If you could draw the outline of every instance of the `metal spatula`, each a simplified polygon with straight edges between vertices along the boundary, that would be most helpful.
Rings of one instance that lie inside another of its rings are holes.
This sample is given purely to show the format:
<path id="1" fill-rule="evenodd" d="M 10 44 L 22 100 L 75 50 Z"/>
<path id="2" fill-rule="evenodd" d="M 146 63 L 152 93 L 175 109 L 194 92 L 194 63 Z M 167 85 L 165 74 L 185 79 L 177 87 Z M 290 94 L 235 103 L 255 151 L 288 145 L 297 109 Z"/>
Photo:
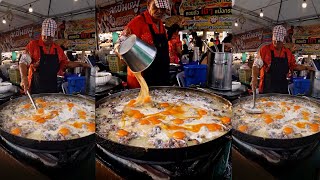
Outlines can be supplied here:
<path id="1" fill-rule="evenodd" d="M 243 108 L 247 113 L 252 114 L 260 114 L 264 112 L 262 109 L 259 109 L 255 107 L 256 105 L 256 90 L 254 87 L 253 92 L 253 106 L 251 107 L 245 104 L 243 107 Z"/>
<path id="2" fill-rule="evenodd" d="M 37 109 L 37 107 L 34 101 L 29 92 L 28 90 L 27 93 L 27 94 L 32 104 L 35 109 L 36 111 Z"/>

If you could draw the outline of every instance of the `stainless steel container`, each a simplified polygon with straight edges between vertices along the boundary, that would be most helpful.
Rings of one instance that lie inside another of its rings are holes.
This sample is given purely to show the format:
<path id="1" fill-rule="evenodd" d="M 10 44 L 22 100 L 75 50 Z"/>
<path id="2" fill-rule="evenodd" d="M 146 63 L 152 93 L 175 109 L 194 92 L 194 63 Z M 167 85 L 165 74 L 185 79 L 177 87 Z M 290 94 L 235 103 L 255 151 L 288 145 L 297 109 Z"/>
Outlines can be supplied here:
<path id="1" fill-rule="evenodd" d="M 124 59 L 127 64 L 133 72 L 139 72 L 143 71 L 149 67 L 154 60 L 156 55 L 157 49 L 153 46 L 150 45 L 146 43 L 140 39 L 135 35 L 130 35 L 120 46 L 119 52 L 120 54 Z"/>
<path id="2" fill-rule="evenodd" d="M 224 52 L 214 52 L 214 53 L 209 51 L 208 58 L 208 86 L 213 89 L 222 90 L 232 90 L 232 53 Z"/>
<path id="3" fill-rule="evenodd" d="M 311 85 L 312 89 L 311 96 L 316 98 L 320 98 L 320 71 L 317 71 L 313 74 L 315 74 L 313 78 L 312 79 L 311 83 L 312 83 Z"/>

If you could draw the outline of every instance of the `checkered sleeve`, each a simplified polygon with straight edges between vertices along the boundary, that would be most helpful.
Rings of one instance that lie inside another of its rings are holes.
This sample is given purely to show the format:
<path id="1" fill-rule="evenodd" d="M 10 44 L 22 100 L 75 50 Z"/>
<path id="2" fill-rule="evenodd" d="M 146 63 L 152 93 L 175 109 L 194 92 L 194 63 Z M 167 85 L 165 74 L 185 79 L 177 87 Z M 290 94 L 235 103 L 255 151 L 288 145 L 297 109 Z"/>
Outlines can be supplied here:
<path id="1" fill-rule="evenodd" d="M 263 67 L 264 64 L 262 59 L 259 57 L 257 57 L 254 61 L 253 66 L 255 66 L 259 68 L 259 69 Z"/>
<path id="2" fill-rule="evenodd" d="M 29 54 L 25 53 L 24 52 L 21 56 L 19 63 L 22 63 L 27 65 L 28 67 L 30 65 L 32 60 Z"/>

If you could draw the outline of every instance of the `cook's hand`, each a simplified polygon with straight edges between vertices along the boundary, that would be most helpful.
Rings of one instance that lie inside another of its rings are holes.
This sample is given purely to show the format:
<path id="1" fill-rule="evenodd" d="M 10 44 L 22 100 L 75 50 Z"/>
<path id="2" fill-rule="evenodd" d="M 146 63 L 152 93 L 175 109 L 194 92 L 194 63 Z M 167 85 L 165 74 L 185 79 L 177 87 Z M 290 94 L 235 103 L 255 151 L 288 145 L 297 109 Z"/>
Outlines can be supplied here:
<path id="1" fill-rule="evenodd" d="M 35 63 L 33 65 L 34 68 L 38 68 L 40 64 L 40 60 Z"/>
<path id="2" fill-rule="evenodd" d="M 309 71 L 316 71 L 315 67 L 310 66 L 306 66 L 306 69 Z"/>
<path id="3" fill-rule="evenodd" d="M 79 62 L 81 68 L 82 67 L 90 68 L 90 65 L 87 63 Z"/>
<path id="4" fill-rule="evenodd" d="M 22 78 L 21 81 L 20 85 L 23 89 L 25 94 L 29 89 L 29 85 L 28 80 L 25 76 L 25 78 Z"/>

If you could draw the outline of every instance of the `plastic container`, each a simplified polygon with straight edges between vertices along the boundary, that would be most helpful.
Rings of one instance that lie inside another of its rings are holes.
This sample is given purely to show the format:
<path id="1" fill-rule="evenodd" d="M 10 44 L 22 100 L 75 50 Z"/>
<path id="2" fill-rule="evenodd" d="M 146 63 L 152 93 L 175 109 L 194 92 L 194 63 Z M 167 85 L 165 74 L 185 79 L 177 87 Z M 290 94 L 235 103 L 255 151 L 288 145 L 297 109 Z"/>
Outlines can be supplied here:
<path id="1" fill-rule="evenodd" d="M 185 85 L 186 87 L 190 87 L 192 85 L 201 85 L 199 86 L 204 87 L 206 86 L 207 76 L 207 65 L 186 65 L 185 67 L 184 65 L 185 81 Z"/>
<path id="2" fill-rule="evenodd" d="M 20 84 L 21 80 L 21 78 L 19 68 L 17 65 L 12 65 L 8 71 L 10 81 L 13 83 L 18 84 Z"/>
<path id="3" fill-rule="evenodd" d="M 293 95 L 299 95 L 297 94 L 306 95 L 309 93 L 310 89 L 311 82 L 310 79 L 294 78 L 293 79 Z"/>
<path id="4" fill-rule="evenodd" d="M 67 78 L 68 82 L 68 94 L 84 93 L 85 91 L 85 77 L 83 76 L 79 76 L 81 77 L 69 77 Z"/>

